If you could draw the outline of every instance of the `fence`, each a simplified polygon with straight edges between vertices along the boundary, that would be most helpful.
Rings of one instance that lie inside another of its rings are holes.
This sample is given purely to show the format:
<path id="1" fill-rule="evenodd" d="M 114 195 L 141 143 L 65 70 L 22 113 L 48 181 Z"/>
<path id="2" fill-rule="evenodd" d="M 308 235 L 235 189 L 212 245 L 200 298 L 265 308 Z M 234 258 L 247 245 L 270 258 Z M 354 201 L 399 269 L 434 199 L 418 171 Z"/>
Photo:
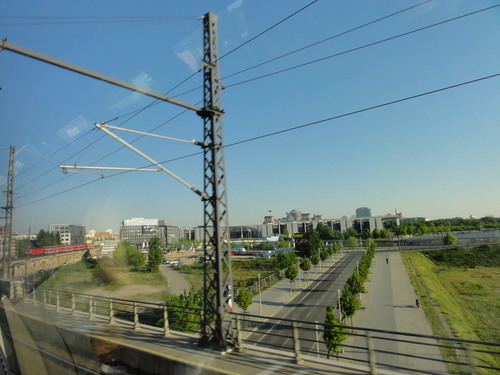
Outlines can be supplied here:
<path id="1" fill-rule="evenodd" d="M 27 294 L 26 301 L 48 308 L 53 308 L 57 311 L 65 311 L 75 315 L 87 315 L 89 319 L 96 317 L 106 318 L 110 324 L 119 320 L 133 323 L 133 329 L 148 327 L 163 327 L 163 335 L 168 335 L 170 330 L 194 333 L 201 332 L 201 319 L 202 309 L 196 308 L 144 302 L 133 301 L 122 299 L 102 297 L 85 294 L 46 289 L 36 289 Z"/>
<path id="2" fill-rule="evenodd" d="M 350 368 L 354 364 L 368 366 L 372 375 L 376 374 L 380 369 L 409 374 L 476 374 L 480 371 L 500 371 L 500 343 L 491 343 L 381 330 L 342 326 L 285 319 L 267 317 L 263 324 L 259 315 L 231 313 L 236 344 L 240 351 L 250 348 L 255 349 L 259 348 L 278 349 L 287 352 L 298 364 L 304 360 L 323 362 L 327 359 L 335 360 L 335 366 Z M 339 352 L 329 352 L 322 338 L 325 328 L 331 330 L 335 328 L 341 329 L 346 339 L 344 344 L 340 345 Z M 451 359 L 444 360 L 439 354 L 441 350 L 452 351 Z M 390 350 L 395 344 L 407 350 Z M 464 357 L 461 351 L 466 351 Z"/>
<path id="3" fill-rule="evenodd" d="M 277 355 L 290 357 L 297 363 L 304 361 L 324 363 L 329 360 L 335 360 L 335 366 L 349 368 L 359 365 L 369 368 L 372 375 L 379 371 L 387 373 L 387 370 L 410 374 L 439 374 L 443 373 L 458 374 L 476 374 L 480 371 L 500 371 L 500 343 L 491 343 L 364 328 L 332 325 L 322 323 L 267 317 L 248 314 L 230 313 L 225 317 L 232 328 L 232 344 L 241 351 L 250 348 L 267 352 L 279 350 Z M 168 335 L 170 330 L 196 333 L 200 332 L 201 309 L 109 298 L 47 289 L 39 289 L 27 294 L 23 302 L 75 316 L 91 319 L 97 317 L 112 323 L 118 321 L 126 321 L 132 329 L 152 327 L 160 327 L 163 335 Z M 324 329 L 338 328 L 346 338 L 338 352 L 328 351 L 323 338 Z M 449 353 L 445 360 L 439 353 L 442 349 Z"/>
<path id="4" fill-rule="evenodd" d="M 246 287 L 247 291 L 252 295 L 255 296 L 259 294 L 259 290 L 261 292 L 269 288 L 282 280 L 286 277 L 285 275 L 288 268 L 285 268 L 264 278 L 260 279 L 260 290 L 259 287 L 259 281 L 251 285 Z M 322 261 L 317 265 L 312 265 L 311 271 L 305 271 L 301 270 L 298 264 L 294 265 L 299 271 L 299 275 L 297 279 L 298 282 L 305 282 L 309 281 L 309 277 L 304 275 L 314 274 L 320 272 L 327 262 L 328 261 Z M 240 289 L 235 291 L 236 295 L 237 295 Z M 304 276 L 301 279 L 300 275 Z"/>

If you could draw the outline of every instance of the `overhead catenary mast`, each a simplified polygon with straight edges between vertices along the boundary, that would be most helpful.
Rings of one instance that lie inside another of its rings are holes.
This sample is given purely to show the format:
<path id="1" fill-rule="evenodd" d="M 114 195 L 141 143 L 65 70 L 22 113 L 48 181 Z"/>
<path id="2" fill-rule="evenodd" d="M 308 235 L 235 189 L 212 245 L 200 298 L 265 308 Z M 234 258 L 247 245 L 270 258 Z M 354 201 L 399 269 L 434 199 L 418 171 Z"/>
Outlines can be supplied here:
<path id="1" fill-rule="evenodd" d="M 16 146 L 12 145 L 9 152 L 9 162 L 8 173 L 7 190 L 3 192 L 6 193 L 6 206 L 1 208 L 5 210 L 5 221 L 2 254 L 2 278 L 9 278 L 9 273 L 11 261 L 11 250 L 12 228 L 12 223 L 14 184 L 14 163 Z"/>

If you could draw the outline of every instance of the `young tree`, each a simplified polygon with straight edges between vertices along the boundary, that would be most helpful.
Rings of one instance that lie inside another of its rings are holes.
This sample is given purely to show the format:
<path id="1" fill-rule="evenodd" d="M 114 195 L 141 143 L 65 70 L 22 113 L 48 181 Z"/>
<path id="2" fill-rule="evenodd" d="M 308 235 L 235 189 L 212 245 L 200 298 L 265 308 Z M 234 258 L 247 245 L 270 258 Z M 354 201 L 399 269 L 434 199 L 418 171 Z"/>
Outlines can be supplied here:
<path id="1" fill-rule="evenodd" d="M 148 253 L 149 263 L 149 269 L 154 272 L 158 271 L 163 255 L 162 250 L 161 252 L 160 239 L 156 236 L 149 241 L 149 249 Z"/>
<path id="2" fill-rule="evenodd" d="M 358 247 L 358 239 L 354 237 L 349 237 L 348 239 L 348 243 L 349 247 L 351 247 L 353 249 L 357 249 Z"/>
<path id="3" fill-rule="evenodd" d="M 118 266 L 132 266 L 137 269 L 145 264 L 145 256 L 139 252 L 133 245 L 126 241 L 120 241 L 113 255 L 113 259 Z"/>
<path id="4" fill-rule="evenodd" d="M 297 257 L 295 253 L 291 252 L 287 253 L 279 253 L 277 257 L 276 258 L 278 268 L 281 270 L 291 266 L 297 263 Z"/>
<path id="5" fill-rule="evenodd" d="M 304 271 L 309 271 L 311 268 L 311 262 L 306 258 L 302 258 L 300 262 L 300 268 Z"/>
<path id="6" fill-rule="evenodd" d="M 452 234 L 453 233 L 448 232 L 444 238 L 444 244 L 447 245 L 453 245 L 457 243 L 458 241 L 457 237 Z"/>
<path id="7" fill-rule="evenodd" d="M 249 306 L 252 304 L 252 296 L 250 292 L 245 288 L 241 288 L 243 289 L 240 289 L 236 297 L 235 296 L 235 301 L 236 303 L 242 310 L 247 311 Z"/>
<path id="8" fill-rule="evenodd" d="M 320 258 L 323 262 L 324 261 L 331 255 L 328 250 L 322 250 L 320 253 Z"/>
<path id="9" fill-rule="evenodd" d="M 304 256 L 308 257 L 312 257 L 313 255 L 318 253 L 322 247 L 323 247 L 324 243 L 320 238 L 318 232 L 315 230 L 309 230 L 304 236 L 305 243 L 303 248 L 304 252 Z"/>
<path id="10" fill-rule="evenodd" d="M 52 246 L 61 245 L 60 235 L 59 232 L 53 233 L 45 232 L 42 228 L 37 235 L 36 239 L 35 240 L 36 247 L 39 248 L 47 246 Z"/>
<path id="11" fill-rule="evenodd" d="M 345 328 L 328 326 L 329 325 L 341 326 L 341 322 L 335 317 L 334 310 L 333 306 L 327 306 L 327 310 L 324 329 L 323 338 L 328 351 L 328 358 L 330 358 L 333 354 L 341 351 L 346 340 L 346 335 L 343 333 Z"/>
<path id="12" fill-rule="evenodd" d="M 352 318 L 352 317 L 355 313 L 361 306 L 361 305 L 360 301 L 356 298 L 356 296 L 352 294 L 348 286 L 346 284 L 346 286 L 343 290 L 341 298 L 340 297 L 342 311 L 343 315 L 348 318 Z"/>
<path id="13" fill-rule="evenodd" d="M 348 239 L 350 237 L 358 237 L 359 235 L 359 234 L 355 229 L 351 227 L 346 230 L 343 235 L 344 235 L 344 239 Z"/>
<path id="14" fill-rule="evenodd" d="M 311 256 L 311 263 L 314 265 L 318 265 L 320 263 L 320 259 L 317 253 L 316 253 Z"/>
<path id="15" fill-rule="evenodd" d="M 298 275 L 298 271 L 295 265 L 292 265 L 286 269 L 285 273 L 285 277 L 289 279 L 290 281 L 294 281 L 297 277 Z"/>
<path id="16" fill-rule="evenodd" d="M 371 238 L 372 234 L 370 230 L 368 229 L 370 228 L 366 228 L 362 230 L 361 236 L 364 240 L 365 239 Z"/>
<path id="17" fill-rule="evenodd" d="M 372 247 L 376 248 L 377 246 L 376 242 L 371 238 L 367 238 L 365 244 L 365 248 L 368 249 L 372 248 Z"/>

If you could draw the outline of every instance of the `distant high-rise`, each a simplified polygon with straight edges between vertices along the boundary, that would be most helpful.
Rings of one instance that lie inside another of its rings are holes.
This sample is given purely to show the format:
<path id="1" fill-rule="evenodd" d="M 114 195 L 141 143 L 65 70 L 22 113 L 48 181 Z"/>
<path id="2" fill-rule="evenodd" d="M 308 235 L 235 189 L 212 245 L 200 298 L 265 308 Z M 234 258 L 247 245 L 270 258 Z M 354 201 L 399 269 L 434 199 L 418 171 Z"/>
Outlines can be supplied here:
<path id="1" fill-rule="evenodd" d="M 367 207 L 361 207 L 356 209 L 356 217 L 359 218 L 367 217 L 371 217 L 371 209 Z"/>
<path id="2" fill-rule="evenodd" d="M 86 227 L 84 225 L 76 224 L 49 224 L 49 233 L 59 233 L 62 246 L 63 245 L 85 244 Z"/>

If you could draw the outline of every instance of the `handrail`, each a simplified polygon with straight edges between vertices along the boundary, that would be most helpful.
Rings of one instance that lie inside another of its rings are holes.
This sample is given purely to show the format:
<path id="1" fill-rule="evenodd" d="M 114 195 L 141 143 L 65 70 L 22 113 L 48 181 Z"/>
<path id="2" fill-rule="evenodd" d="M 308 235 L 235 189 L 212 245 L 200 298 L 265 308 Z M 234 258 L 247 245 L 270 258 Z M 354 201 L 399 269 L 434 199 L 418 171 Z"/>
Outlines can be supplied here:
<path id="1" fill-rule="evenodd" d="M 331 358 L 321 336 L 325 328 L 342 328 L 347 338 L 364 338 L 363 343 L 347 342 L 342 345 L 347 352 L 334 354 L 342 363 L 336 361 L 334 365 L 347 368 L 354 363 L 369 365 L 374 368 L 387 367 L 393 370 L 410 371 L 423 374 L 433 374 L 428 370 L 439 363 L 459 367 L 473 373 L 471 369 L 486 369 L 500 371 L 500 368 L 485 362 L 481 355 L 500 358 L 500 343 L 487 342 L 378 329 L 320 323 L 283 318 L 265 317 L 253 314 L 230 312 L 227 316 L 236 332 L 233 344 L 240 352 L 250 348 L 256 350 L 277 349 L 277 345 L 271 343 L 272 337 L 280 337 L 279 350 L 292 357 L 297 364 L 306 361 L 324 363 L 325 358 Z M 59 306 L 58 313 L 84 316 L 88 314 L 90 319 L 99 318 L 106 320 L 111 324 L 119 320 L 132 322 L 131 329 L 150 326 L 161 327 L 157 322 L 163 319 L 163 335 L 167 336 L 171 330 L 196 333 L 200 333 L 199 319 L 202 309 L 148 302 L 140 302 L 124 299 L 112 298 L 47 289 L 27 297 L 24 301 L 55 310 Z M 458 343 L 467 347 L 467 357 L 447 360 L 437 356 L 429 356 L 410 349 L 405 352 L 396 352 L 388 348 L 385 342 L 399 342 L 411 348 L 423 347 L 430 348 L 444 348 L 456 351 L 460 349 L 446 343 Z M 398 365 L 397 361 L 387 360 L 391 358 L 406 357 L 417 363 L 428 363 L 427 368 L 411 367 L 407 364 Z M 366 358 L 356 358 L 354 352 L 366 352 Z M 426 340 L 424 343 L 409 338 Z M 84 303 L 85 309 L 77 308 Z M 265 334 L 270 339 L 262 340 Z M 61 296 L 71 296 L 71 298 L 61 298 Z M 154 315 L 150 310 L 157 310 Z M 286 340 L 291 343 L 283 344 Z"/>
<path id="2" fill-rule="evenodd" d="M 310 321 L 304 321 L 282 318 L 264 317 L 264 321 L 260 315 L 230 312 L 230 316 L 237 321 L 236 325 L 238 341 L 237 345 L 240 351 L 250 348 L 267 347 L 275 349 L 276 345 L 272 343 L 273 338 L 280 338 L 280 350 L 291 351 L 298 362 L 304 360 L 304 353 L 312 357 L 307 359 L 315 361 L 314 356 L 328 358 L 332 355 L 318 336 L 327 328 L 342 328 L 344 334 L 348 337 L 364 337 L 366 346 L 353 345 L 353 343 L 345 343 L 341 346 L 349 352 L 336 353 L 337 358 L 350 363 L 354 362 L 372 365 L 372 360 L 378 367 L 383 366 L 398 370 L 412 371 L 416 373 L 431 374 L 428 367 L 433 367 L 440 363 L 456 366 L 465 367 L 469 372 L 470 368 L 500 370 L 488 363 L 474 363 L 482 360 L 476 354 L 481 353 L 500 358 L 500 343 L 496 343 L 401 332 L 378 329 L 371 329 L 360 327 L 336 325 L 323 323 L 315 323 L 313 327 Z M 421 346 L 458 350 L 455 346 L 441 344 L 436 341 L 467 344 L 470 353 L 466 360 L 445 360 L 439 356 L 434 357 L 409 350 L 405 353 L 395 352 L 387 349 L 383 342 L 399 342 L 414 348 Z M 409 369 L 408 364 L 398 366 L 397 361 L 388 360 L 387 357 L 406 357 L 417 363 L 427 363 L 427 369 L 416 366 Z M 366 359 L 355 357 L 354 352 L 366 351 Z M 431 342 L 410 341 L 408 338 L 432 340 Z M 375 359 L 382 355 L 387 356 L 381 362 Z M 369 340 L 378 340 L 377 345 L 369 344 Z M 486 351 L 484 346 L 491 349 Z M 374 337 L 372 333 L 378 333 Z"/>

